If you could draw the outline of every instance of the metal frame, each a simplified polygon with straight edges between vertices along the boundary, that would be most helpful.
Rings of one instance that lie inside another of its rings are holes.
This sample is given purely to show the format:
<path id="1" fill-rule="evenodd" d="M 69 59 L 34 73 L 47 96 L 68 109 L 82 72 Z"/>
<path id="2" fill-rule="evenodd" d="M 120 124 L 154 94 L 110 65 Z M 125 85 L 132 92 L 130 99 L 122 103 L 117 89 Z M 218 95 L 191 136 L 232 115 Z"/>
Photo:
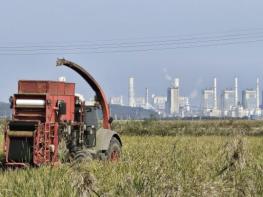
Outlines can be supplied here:
<path id="1" fill-rule="evenodd" d="M 106 129 L 110 129 L 111 127 L 110 122 L 109 124 L 110 115 L 110 111 L 107 100 L 106 96 L 103 90 L 98 83 L 92 76 L 92 75 L 79 65 L 73 62 L 69 61 L 65 59 L 58 59 L 57 62 L 57 66 L 61 66 L 63 65 L 68 67 L 72 69 L 82 76 L 82 77 L 91 87 L 94 91 L 102 108 L 103 116 L 103 128 Z"/>

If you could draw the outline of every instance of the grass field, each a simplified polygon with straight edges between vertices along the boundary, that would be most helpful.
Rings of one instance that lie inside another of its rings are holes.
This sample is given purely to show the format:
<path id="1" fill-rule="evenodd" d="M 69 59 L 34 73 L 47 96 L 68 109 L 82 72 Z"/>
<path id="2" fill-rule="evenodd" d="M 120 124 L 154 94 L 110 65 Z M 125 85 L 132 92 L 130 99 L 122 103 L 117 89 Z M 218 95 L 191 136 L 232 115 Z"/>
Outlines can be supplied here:
<path id="1" fill-rule="evenodd" d="M 146 136 L 150 135 L 165 136 L 200 136 L 225 136 L 236 135 L 259 136 L 263 136 L 263 121 L 236 120 L 221 120 L 193 121 L 187 121 L 183 120 L 171 121 L 146 120 L 144 121 L 117 121 L 113 123 L 114 129 L 125 135 Z"/>
<path id="2" fill-rule="evenodd" d="M 116 163 L 98 161 L 72 166 L 64 164 L 58 167 L 43 167 L 35 169 L 31 169 L 12 171 L 2 171 L 0 174 L 0 196 L 66 196 L 104 196 L 219 196 L 263 196 L 263 138 L 259 136 L 255 137 L 238 134 L 233 134 L 228 136 L 220 135 L 205 135 L 193 136 L 189 135 L 165 136 L 161 136 L 155 135 L 149 136 L 143 135 L 141 136 L 135 135 L 125 135 L 122 137 L 124 146 L 122 160 Z M 146 124 L 145 131 L 150 125 L 150 123 L 141 123 Z M 261 126 L 249 125 L 254 128 Z"/>

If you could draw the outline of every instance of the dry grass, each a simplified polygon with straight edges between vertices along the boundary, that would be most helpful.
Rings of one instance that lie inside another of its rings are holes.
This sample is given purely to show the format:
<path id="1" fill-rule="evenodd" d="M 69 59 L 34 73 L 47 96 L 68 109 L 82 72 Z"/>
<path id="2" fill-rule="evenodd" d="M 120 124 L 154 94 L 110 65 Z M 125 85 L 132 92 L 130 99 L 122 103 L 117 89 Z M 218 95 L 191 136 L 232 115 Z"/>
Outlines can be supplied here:
<path id="1" fill-rule="evenodd" d="M 147 120 L 143 121 L 118 121 L 114 122 L 113 127 L 115 130 L 125 135 L 129 135 L 142 136 L 146 135 L 169 136 L 187 135 L 190 136 L 225 136 L 238 135 L 259 136 L 263 136 L 263 121 L 236 120 L 225 120 L 217 121 L 219 120 L 196 121 L 186 121 L 182 120 L 174 121 L 164 121 Z"/>
<path id="2" fill-rule="evenodd" d="M 98 193 L 110 196 L 253 196 L 262 194 L 262 177 L 262 160 L 263 154 L 253 154 L 252 150 L 263 148 L 263 139 L 251 137 L 247 138 L 239 137 L 208 137 L 126 137 L 124 138 L 127 145 L 124 149 L 124 156 L 123 161 L 117 164 L 104 164 L 100 162 L 96 162 L 90 167 L 97 178 L 99 187 Z"/>
<path id="3" fill-rule="evenodd" d="M 33 169 L 0 172 L 0 196 L 23 196 L 27 197 L 36 196 L 66 196 L 161 196 L 262 196 L 263 192 L 263 138 L 240 135 L 220 136 L 221 135 L 198 136 L 186 136 L 182 135 L 172 136 L 125 136 L 122 137 L 124 143 L 122 160 L 116 163 L 112 163 L 99 161 L 94 161 L 75 166 L 65 165 L 56 168 L 48 167 L 44 167 Z"/>
<path id="4" fill-rule="evenodd" d="M 263 168 L 263 155 L 262 151 L 263 147 L 263 139 L 258 137 L 211 137 L 134 137 L 125 136 L 124 140 L 123 159 L 117 163 L 113 163 L 97 161 L 72 167 L 68 165 L 63 165 L 58 168 L 44 167 L 37 169 L 32 169 L 13 171 L 1 172 L 0 177 L 0 196 L 81 196 L 88 196 L 91 194 L 93 196 L 252 196 L 261 195 L 263 191 L 263 176 L 262 172 Z"/>

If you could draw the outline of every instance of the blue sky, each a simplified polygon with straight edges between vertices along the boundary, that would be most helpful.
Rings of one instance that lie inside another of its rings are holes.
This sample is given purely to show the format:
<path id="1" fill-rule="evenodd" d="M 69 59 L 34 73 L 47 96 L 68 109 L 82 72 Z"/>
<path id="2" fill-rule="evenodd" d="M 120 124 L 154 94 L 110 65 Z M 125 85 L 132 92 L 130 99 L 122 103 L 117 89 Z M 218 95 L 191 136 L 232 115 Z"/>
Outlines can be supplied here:
<path id="1" fill-rule="evenodd" d="M 24 1 L 16 0 L 14 1 L 2 1 L 0 8 L 0 46 L 24 46 L 79 43 L 88 42 L 132 42 L 161 39 L 187 37 L 203 34 L 208 35 L 224 34 L 228 32 L 254 32 L 260 29 L 263 31 L 263 20 L 262 13 L 263 1 L 249 0 L 180 0 L 158 0 L 141 0 L 125 1 L 121 0 L 93 1 L 86 0 L 72 1 L 53 0 L 39 1 L 28 0 Z M 210 86 L 213 77 L 217 76 L 220 89 L 232 86 L 234 76 L 239 76 L 241 88 L 250 88 L 255 86 L 257 76 L 263 81 L 263 41 L 231 45 L 175 49 L 138 52 L 116 53 L 94 53 L 68 54 L 59 51 L 54 54 L 16 55 L 11 50 L 11 55 L 4 55 L 0 49 L 1 67 L 0 90 L 0 101 L 7 101 L 8 97 L 16 91 L 18 79 L 49 79 L 56 80 L 58 76 L 65 75 L 68 81 L 77 82 L 78 91 L 87 96 L 91 95 L 83 80 L 76 74 L 66 68 L 55 68 L 56 57 L 64 57 L 82 65 L 91 72 L 104 88 L 108 96 L 119 95 L 127 96 L 127 78 L 133 75 L 136 79 L 136 89 L 137 95 L 144 95 L 144 87 L 149 87 L 151 93 L 165 95 L 170 82 L 166 79 L 167 75 L 181 78 L 182 94 L 188 96 Z M 197 105 L 200 95 L 193 100 Z"/>

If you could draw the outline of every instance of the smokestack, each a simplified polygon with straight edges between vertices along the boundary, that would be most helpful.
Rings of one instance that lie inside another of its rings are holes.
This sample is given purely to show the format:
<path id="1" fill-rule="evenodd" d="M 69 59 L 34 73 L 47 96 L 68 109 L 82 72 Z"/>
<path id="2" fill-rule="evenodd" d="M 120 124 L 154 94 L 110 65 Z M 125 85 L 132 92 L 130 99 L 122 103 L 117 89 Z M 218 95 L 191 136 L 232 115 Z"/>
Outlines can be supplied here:
<path id="1" fill-rule="evenodd" d="M 135 78 L 131 77 L 129 79 L 129 87 L 128 98 L 129 106 L 131 107 L 135 107 L 135 96 L 134 83 L 134 79 Z"/>
<path id="2" fill-rule="evenodd" d="M 238 98 L 238 79 L 239 78 L 235 77 L 235 106 L 238 107 L 238 101 L 239 103 Z"/>
<path id="3" fill-rule="evenodd" d="M 146 88 L 146 96 L 145 94 L 146 99 L 145 97 L 146 102 L 146 106 L 150 105 L 149 104 L 149 90 L 150 89 Z"/>
<path id="4" fill-rule="evenodd" d="M 257 108 L 261 107 L 260 106 L 259 101 L 260 103 L 259 94 L 259 78 L 257 78 L 256 87 L 256 93 L 257 99 L 256 97 Z"/>
<path id="5" fill-rule="evenodd" d="M 217 80 L 218 79 L 214 78 L 214 109 L 217 109 Z"/>
<path id="6" fill-rule="evenodd" d="M 179 88 L 180 84 L 180 79 L 179 78 L 175 78 L 172 85 L 173 88 Z"/>

